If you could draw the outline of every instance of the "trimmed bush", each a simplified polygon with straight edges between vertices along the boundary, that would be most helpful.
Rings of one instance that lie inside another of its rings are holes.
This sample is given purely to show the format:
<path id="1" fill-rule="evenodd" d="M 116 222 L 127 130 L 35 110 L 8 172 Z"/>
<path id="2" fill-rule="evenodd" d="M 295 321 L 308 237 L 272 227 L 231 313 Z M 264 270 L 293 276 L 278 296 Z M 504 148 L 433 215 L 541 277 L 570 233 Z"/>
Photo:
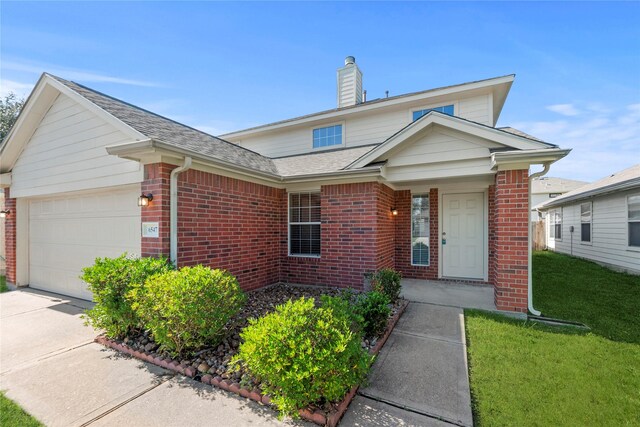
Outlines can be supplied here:
<path id="1" fill-rule="evenodd" d="M 184 267 L 178 271 L 172 271 L 150 277 L 143 285 L 135 286 L 129 294 L 133 308 L 152 335 L 154 340 L 164 349 L 173 354 L 179 354 L 206 346 L 216 346 L 224 336 L 224 327 L 233 316 L 237 314 L 246 301 L 246 297 L 240 288 L 235 277 L 223 270 L 214 270 L 200 265 L 193 267 Z"/>
<path id="2" fill-rule="evenodd" d="M 370 338 L 376 337 L 380 335 L 385 331 L 391 311 L 389 304 L 390 302 L 386 295 L 376 291 L 372 291 L 357 296 L 354 303 L 354 313 L 362 318 L 362 329 L 365 337 Z"/>
<path id="3" fill-rule="evenodd" d="M 93 294 L 95 306 L 84 313 L 85 324 L 89 324 L 98 329 L 104 329 L 107 335 L 112 338 L 121 338 L 128 334 L 132 329 L 140 327 L 139 319 L 126 296 L 133 285 L 143 283 L 149 277 L 155 274 L 167 272 L 173 268 L 166 258 L 139 258 L 129 257 L 126 253 L 116 258 L 96 258 L 93 266 L 84 268 L 83 273 L 80 277 L 86 283 Z"/>
<path id="4" fill-rule="evenodd" d="M 391 303 L 395 303 L 399 297 L 401 289 L 401 274 L 393 269 L 389 268 L 384 268 L 374 273 L 371 277 L 372 290 L 385 294 Z"/>
<path id="5" fill-rule="evenodd" d="M 332 402 L 343 398 L 350 388 L 364 381 L 373 358 L 361 346 L 361 335 L 352 331 L 352 319 L 348 313 L 348 304 L 335 303 L 315 308 L 313 299 L 301 298 L 278 306 L 274 312 L 258 319 L 252 319 L 240 335 L 244 341 L 233 361 L 245 367 L 250 374 L 260 381 L 262 390 L 271 396 L 271 400 L 283 414 L 298 417 L 298 410 L 323 399 Z"/>

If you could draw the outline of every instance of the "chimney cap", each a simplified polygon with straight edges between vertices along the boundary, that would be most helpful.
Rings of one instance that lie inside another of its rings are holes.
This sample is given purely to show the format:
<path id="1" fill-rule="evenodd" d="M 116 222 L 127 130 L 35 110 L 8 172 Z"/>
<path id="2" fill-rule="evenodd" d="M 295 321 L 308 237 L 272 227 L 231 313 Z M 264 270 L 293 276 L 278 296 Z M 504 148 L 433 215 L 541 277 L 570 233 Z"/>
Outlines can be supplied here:
<path id="1" fill-rule="evenodd" d="M 345 59 L 345 66 L 353 64 L 355 64 L 355 57 L 353 56 L 347 56 Z"/>

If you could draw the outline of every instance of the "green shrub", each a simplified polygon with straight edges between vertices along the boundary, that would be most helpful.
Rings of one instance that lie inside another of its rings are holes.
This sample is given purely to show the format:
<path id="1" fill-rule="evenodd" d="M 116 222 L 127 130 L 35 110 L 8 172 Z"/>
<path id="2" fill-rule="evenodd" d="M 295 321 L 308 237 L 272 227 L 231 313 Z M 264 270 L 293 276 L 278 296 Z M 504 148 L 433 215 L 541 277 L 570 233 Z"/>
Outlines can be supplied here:
<path id="1" fill-rule="evenodd" d="M 362 320 L 362 329 L 365 337 L 376 337 L 383 333 L 386 328 L 388 320 L 391 310 L 389 306 L 390 301 L 386 295 L 376 291 L 372 291 L 367 293 L 361 294 L 356 297 L 353 309 L 356 315 L 359 315 Z"/>
<path id="2" fill-rule="evenodd" d="M 372 289 L 386 295 L 391 303 L 395 303 L 399 297 L 401 289 L 401 274 L 393 269 L 389 268 L 384 268 L 374 273 L 371 277 L 371 281 Z"/>
<path id="3" fill-rule="evenodd" d="M 86 311 L 84 316 L 86 324 L 89 324 L 96 328 L 105 330 L 107 335 L 112 338 L 122 338 L 132 329 L 140 326 L 138 317 L 132 309 L 131 305 L 126 296 L 133 285 L 143 283 L 149 277 L 155 274 L 169 271 L 172 267 L 165 258 L 138 258 L 128 257 L 126 253 L 116 258 L 96 258 L 94 265 L 83 269 L 83 274 L 79 277 L 86 283 L 93 294 L 95 305 L 92 309 Z"/>
<path id="4" fill-rule="evenodd" d="M 354 334 L 363 335 L 364 317 L 354 308 L 355 300 L 359 294 L 350 289 L 346 289 L 338 296 L 322 295 L 320 298 L 321 302 L 321 306 L 330 309 L 336 313 L 347 316 L 350 321 L 350 329 Z"/>
<path id="5" fill-rule="evenodd" d="M 244 365 L 248 372 L 261 382 L 261 389 L 270 395 L 272 401 L 283 413 L 297 418 L 299 409 L 321 400 L 336 401 L 342 398 L 351 387 L 362 382 L 366 377 L 372 358 L 361 346 L 361 335 L 351 331 L 351 317 L 339 305 L 314 307 L 314 299 L 301 299 L 278 306 L 274 312 L 258 319 L 253 319 L 240 335 L 244 340 L 233 362 Z"/>
<path id="6" fill-rule="evenodd" d="M 224 328 L 227 323 L 241 308 L 244 304 L 246 297 L 240 288 L 235 277 L 223 270 L 215 270 L 202 266 L 195 266 L 152 276 L 143 285 L 135 286 L 129 294 L 133 308 L 152 335 L 155 342 L 173 354 L 179 354 L 208 345 L 213 346 L 217 345 L 224 335 Z"/>

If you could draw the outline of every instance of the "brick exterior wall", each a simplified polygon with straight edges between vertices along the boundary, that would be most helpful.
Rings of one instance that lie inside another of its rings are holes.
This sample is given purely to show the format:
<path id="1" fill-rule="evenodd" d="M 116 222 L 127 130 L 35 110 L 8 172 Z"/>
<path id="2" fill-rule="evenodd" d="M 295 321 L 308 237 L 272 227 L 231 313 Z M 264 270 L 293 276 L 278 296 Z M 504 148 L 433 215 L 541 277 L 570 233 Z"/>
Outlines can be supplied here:
<path id="1" fill-rule="evenodd" d="M 394 220 L 391 210 L 394 204 L 393 190 L 382 184 L 374 182 L 364 183 L 321 186 L 321 257 L 317 258 L 288 256 L 288 222 L 286 210 L 288 205 L 286 194 L 283 201 L 284 211 L 282 221 L 282 255 L 281 280 L 290 283 L 324 285 L 362 289 L 364 281 L 364 274 L 386 266 L 392 267 L 394 263 Z"/>
<path id="2" fill-rule="evenodd" d="M 16 283 L 16 203 L 16 198 L 10 198 L 9 189 L 5 187 L 4 192 L 4 210 L 10 210 L 10 214 L 4 219 L 5 223 L 5 238 L 6 278 L 7 282 L 14 284 Z"/>
<path id="3" fill-rule="evenodd" d="M 497 258 L 496 245 L 497 241 L 496 236 L 496 220 L 495 197 L 496 185 L 489 185 L 488 192 L 488 248 L 489 252 L 488 261 L 488 280 L 491 284 L 495 283 L 497 272 Z"/>
<path id="4" fill-rule="evenodd" d="M 169 222 L 170 218 L 169 212 L 170 208 L 170 190 L 169 185 L 170 177 L 170 173 L 176 166 L 164 163 L 144 165 L 144 180 L 141 185 L 142 194 L 153 194 L 153 199 L 148 206 L 141 209 L 141 222 L 159 222 L 159 238 L 155 238 L 141 237 L 141 256 L 158 256 L 162 255 L 169 256 L 170 250 Z"/>
<path id="5" fill-rule="evenodd" d="M 430 223 L 430 245 L 429 249 L 430 265 L 426 267 L 424 266 L 415 266 L 411 265 L 411 228 L 412 196 L 410 190 L 395 191 L 396 206 L 398 210 L 398 214 L 395 219 L 396 223 L 395 231 L 396 235 L 395 239 L 396 243 L 396 269 L 401 272 L 403 278 L 424 279 L 438 279 L 438 261 L 439 253 L 438 230 L 438 189 L 431 189 L 429 193 Z"/>
<path id="6" fill-rule="evenodd" d="M 527 312 L 528 272 L 528 239 L 529 221 L 528 198 L 528 170 L 513 170 L 511 171 L 499 171 L 496 176 L 493 222 L 495 226 L 493 241 L 490 246 L 494 251 L 494 295 L 496 307 L 500 310 Z"/>

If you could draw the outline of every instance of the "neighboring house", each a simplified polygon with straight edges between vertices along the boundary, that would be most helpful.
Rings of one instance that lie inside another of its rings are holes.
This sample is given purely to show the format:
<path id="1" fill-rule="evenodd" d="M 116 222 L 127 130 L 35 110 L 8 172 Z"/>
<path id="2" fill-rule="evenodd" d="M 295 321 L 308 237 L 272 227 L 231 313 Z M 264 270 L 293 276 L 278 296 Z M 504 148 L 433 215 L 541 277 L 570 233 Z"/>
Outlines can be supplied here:
<path id="1" fill-rule="evenodd" d="M 494 285 L 496 306 L 502 310 L 527 311 L 528 284 L 529 165 L 551 164 L 570 152 L 528 137 L 515 130 L 494 128 L 515 76 L 506 76 L 364 102 L 361 73 L 351 56 L 338 72 L 338 108 L 237 132 L 217 138 L 64 79 L 43 74 L 0 152 L 0 179 L 12 213 L 7 219 L 8 281 L 83 298 L 92 297 L 77 275 L 98 256 L 114 256 L 125 251 L 145 256 L 168 255 L 180 266 L 199 263 L 230 270 L 246 291 L 279 282 L 363 288 L 364 274 L 386 267 L 396 268 L 407 278 L 457 280 Z"/>
<path id="2" fill-rule="evenodd" d="M 537 207 L 548 213 L 546 221 L 548 248 L 552 250 L 591 260 L 615 269 L 640 275 L 640 163 L 627 169 L 569 192 Z"/>
<path id="3" fill-rule="evenodd" d="M 5 248 L 5 222 L 4 218 L 0 218 L 0 275 L 5 275 L 5 264 L 6 266 L 5 259 L 6 255 Z M 0 194 L 0 210 L 4 210 L 4 194 L 2 191 Z"/>
<path id="4" fill-rule="evenodd" d="M 543 176 L 532 180 L 531 193 L 531 221 L 537 221 L 545 219 L 545 213 L 536 209 L 537 206 L 568 192 L 576 189 L 588 183 L 587 182 L 568 179 Z"/>

